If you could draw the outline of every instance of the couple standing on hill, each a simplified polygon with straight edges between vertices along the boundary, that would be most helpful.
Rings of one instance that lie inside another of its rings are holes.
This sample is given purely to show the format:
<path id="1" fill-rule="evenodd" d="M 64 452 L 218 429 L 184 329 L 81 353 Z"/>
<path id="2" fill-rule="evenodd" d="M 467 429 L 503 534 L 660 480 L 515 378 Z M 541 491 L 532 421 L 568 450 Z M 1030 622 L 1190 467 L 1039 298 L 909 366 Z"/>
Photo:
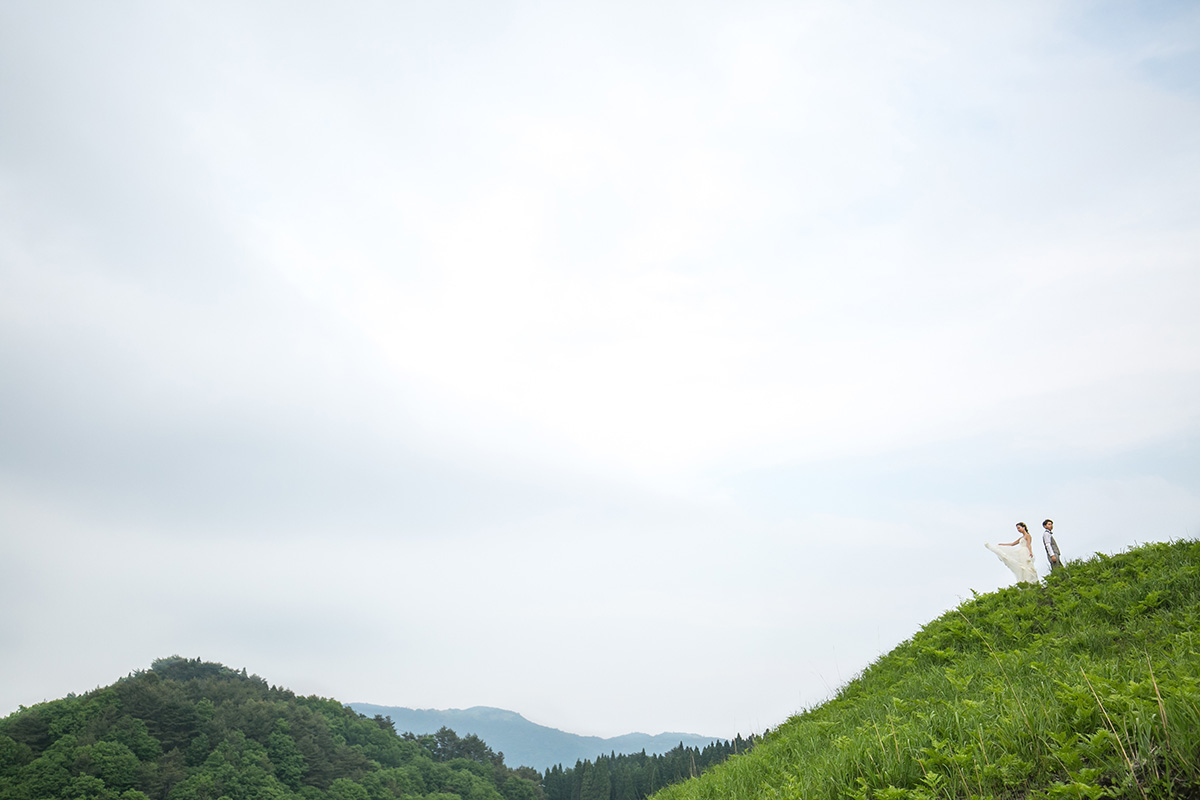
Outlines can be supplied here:
<path id="1" fill-rule="evenodd" d="M 986 547 L 997 555 L 1000 559 L 1014 574 L 1020 582 L 1035 583 L 1039 580 L 1034 562 L 1031 536 L 1024 522 L 1020 522 L 1015 525 L 1020 535 L 1014 542 L 997 545 L 986 543 Z M 1051 571 L 1061 567 L 1061 560 L 1059 548 L 1053 536 L 1053 521 L 1048 519 L 1043 522 L 1043 541 Z"/>

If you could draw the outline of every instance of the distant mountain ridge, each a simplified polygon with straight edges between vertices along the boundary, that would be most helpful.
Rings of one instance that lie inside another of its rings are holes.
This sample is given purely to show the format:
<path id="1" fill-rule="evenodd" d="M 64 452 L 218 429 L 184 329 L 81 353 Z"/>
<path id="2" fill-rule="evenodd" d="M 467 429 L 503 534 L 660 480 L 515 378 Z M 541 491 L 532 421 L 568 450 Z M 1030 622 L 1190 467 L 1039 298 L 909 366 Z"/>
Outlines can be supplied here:
<path id="1" fill-rule="evenodd" d="M 612 753 L 637 753 L 643 750 L 649 755 L 664 753 L 679 745 L 702 748 L 722 738 L 685 733 L 663 733 L 655 735 L 632 733 L 610 738 L 578 735 L 534 723 L 515 712 L 497 708 L 480 706 L 464 709 L 418 709 L 362 703 L 350 703 L 350 708 L 369 717 L 377 715 L 390 717 L 398 733 L 411 732 L 418 735 L 435 732 L 442 727 L 450 728 L 460 736 L 475 734 L 494 750 L 503 753 L 505 762 L 514 766 L 527 766 L 543 771 L 558 764 L 570 768 L 578 761 Z"/>

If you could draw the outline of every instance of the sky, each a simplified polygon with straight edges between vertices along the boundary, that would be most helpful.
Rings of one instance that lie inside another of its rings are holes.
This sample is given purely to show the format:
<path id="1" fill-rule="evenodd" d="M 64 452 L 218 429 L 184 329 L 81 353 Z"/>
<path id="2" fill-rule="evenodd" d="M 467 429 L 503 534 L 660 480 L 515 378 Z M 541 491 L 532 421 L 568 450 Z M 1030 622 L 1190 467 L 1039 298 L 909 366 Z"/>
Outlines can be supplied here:
<path id="1" fill-rule="evenodd" d="M 587 735 L 674 731 L 724 737 L 761 731 L 822 700 L 924 624 L 972 596 L 1011 584 L 1014 577 L 982 544 L 1015 539 L 1014 523 L 1052 518 L 1066 559 L 1200 534 L 1200 6 L 1187 2 L 536 2 L 6 2 L 0 16 L 0 713 L 105 685 L 171 654 L 222 662 L 303 694 L 414 708 L 505 707 L 543 725 Z"/>

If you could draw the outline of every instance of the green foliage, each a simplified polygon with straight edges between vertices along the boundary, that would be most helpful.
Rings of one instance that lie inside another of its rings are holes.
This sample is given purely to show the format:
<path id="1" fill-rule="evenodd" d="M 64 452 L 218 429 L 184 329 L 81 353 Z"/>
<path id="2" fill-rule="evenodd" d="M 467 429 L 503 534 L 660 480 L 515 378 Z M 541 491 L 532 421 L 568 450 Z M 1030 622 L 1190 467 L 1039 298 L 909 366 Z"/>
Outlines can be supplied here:
<path id="1" fill-rule="evenodd" d="M 79 800 L 118 800 L 119 796 L 116 791 L 106 786 L 103 780 L 89 775 L 80 775 L 71 780 L 63 794 L 63 797 Z"/>
<path id="2" fill-rule="evenodd" d="M 611 788 L 608 766 L 606 760 L 600 759 L 594 767 L 584 773 L 581 784 L 580 800 L 608 800 Z"/>
<path id="3" fill-rule="evenodd" d="M 0 735 L 0 777 L 7 777 L 13 775 L 23 766 L 32 760 L 32 751 L 28 745 L 16 741 L 8 736 Z"/>
<path id="4" fill-rule="evenodd" d="M 140 763 L 137 757 L 126 745 L 111 741 L 102 741 L 95 744 L 77 748 L 74 766 L 76 772 L 85 773 L 100 779 L 107 787 L 120 791 L 131 789 L 138 780 Z"/>
<path id="5" fill-rule="evenodd" d="M 364 718 L 337 701 L 316 697 L 298 697 L 242 670 L 177 656 L 156 661 L 149 670 L 135 672 L 110 687 L 25 709 L 0 720 L 0 798 L 7 800 L 412 800 L 436 795 L 451 800 L 543 800 L 540 786 L 506 767 L 502 757 L 475 736 L 460 737 L 448 728 L 431 737 L 398 736 L 389 718 Z"/>
<path id="6" fill-rule="evenodd" d="M 29 798 L 30 800 L 59 797 L 71 780 L 71 774 L 62 759 L 46 756 L 41 756 L 22 769 L 11 790 L 14 798 Z"/>
<path id="7" fill-rule="evenodd" d="M 509 777 L 501 787 L 501 793 L 506 800 L 542 800 L 542 792 L 537 782 L 513 775 Z"/>
<path id="8" fill-rule="evenodd" d="M 661 791 L 657 800 L 738 800 L 762 797 L 814 800 L 936 800 L 1020 797 L 1081 800 L 1193 797 L 1200 793 L 1200 661 L 1195 632 L 1200 622 L 1200 542 L 1151 544 L 1114 557 L 1098 555 L 1049 574 L 1044 585 L 1014 587 L 977 597 L 933 622 L 865 670 L 829 702 L 798 715 L 767 734 L 751 754 L 734 757 L 704 775 Z"/>
<path id="9" fill-rule="evenodd" d="M 304 758 L 298 748 L 294 739 L 287 733 L 288 728 L 286 719 L 279 719 L 276 723 L 276 729 L 269 735 L 267 743 L 267 753 L 277 778 L 287 786 L 293 789 L 297 789 L 307 770 Z"/>
<path id="10" fill-rule="evenodd" d="M 339 778 L 334 780 L 328 793 L 329 800 L 369 800 L 367 791 L 362 785 L 346 778 Z"/>
<path id="11" fill-rule="evenodd" d="M 595 762 L 588 760 L 577 762 L 574 768 L 564 770 L 560 765 L 547 770 L 541 781 L 547 800 L 581 800 L 588 796 L 602 797 L 606 800 L 642 800 L 661 788 L 693 777 L 737 754 L 746 752 L 753 747 L 757 737 L 744 738 L 740 736 L 730 741 L 716 741 L 703 748 L 685 747 L 682 743 L 665 754 L 649 755 L 644 753 L 599 756 Z"/>
<path id="12" fill-rule="evenodd" d="M 403 738 L 408 741 L 413 742 L 434 761 L 445 762 L 461 758 L 484 764 L 499 765 L 503 763 L 503 754 L 496 753 L 473 733 L 461 738 L 452 730 L 444 726 L 435 733 L 418 737 L 411 733 L 404 733 Z"/>
<path id="13" fill-rule="evenodd" d="M 147 724 L 142 720 L 136 719 L 128 715 L 124 715 L 117 719 L 115 723 L 109 728 L 104 739 L 125 745 L 141 761 L 152 761 L 158 758 L 162 753 L 162 748 L 158 740 L 151 736 Z"/>

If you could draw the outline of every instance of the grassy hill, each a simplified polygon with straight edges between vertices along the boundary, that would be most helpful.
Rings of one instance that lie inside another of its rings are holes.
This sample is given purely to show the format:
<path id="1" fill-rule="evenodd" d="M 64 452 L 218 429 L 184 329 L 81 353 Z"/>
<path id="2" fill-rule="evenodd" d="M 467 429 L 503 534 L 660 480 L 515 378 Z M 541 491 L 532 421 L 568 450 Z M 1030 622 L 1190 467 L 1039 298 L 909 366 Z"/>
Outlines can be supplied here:
<path id="1" fill-rule="evenodd" d="M 1200 541 L 1145 545 L 1116 556 L 1099 555 L 1048 575 L 1044 585 L 1017 586 L 977 597 L 934 621 L 864 671 L 829 702 L 792 718 L 766 735 L 752 752 L 731 759 L 695 779 L 659 791 L 654 800 L 745 800 L 752 798 L 887 800 L 1032 797 L 1065 800 L 1112 798 L 1200 798 Z"/>

